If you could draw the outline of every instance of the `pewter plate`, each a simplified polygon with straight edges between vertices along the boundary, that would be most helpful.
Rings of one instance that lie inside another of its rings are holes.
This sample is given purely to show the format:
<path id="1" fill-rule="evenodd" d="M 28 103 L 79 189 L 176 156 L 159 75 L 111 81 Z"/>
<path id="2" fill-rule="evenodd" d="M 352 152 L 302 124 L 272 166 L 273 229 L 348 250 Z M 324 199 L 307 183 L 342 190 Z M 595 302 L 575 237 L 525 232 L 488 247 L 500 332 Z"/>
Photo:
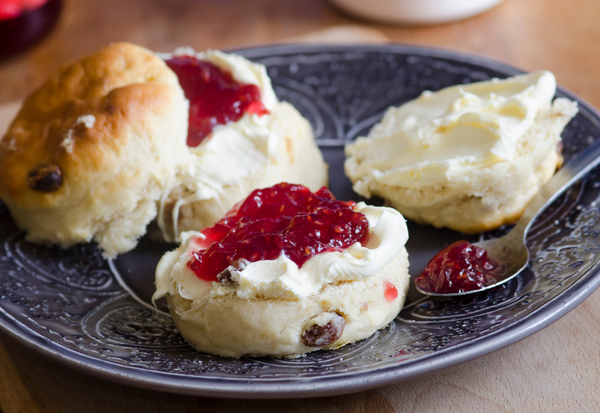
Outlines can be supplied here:
<path id="1" fill-rule="evenodd" d="M 96 246 L 88 243 L 65 250 L 29 244 L 15 226 L 4 206 L 0 205 L 0 325 L 3 330 L 30 347 L 79 370 L 112 381 L 162 391 L 217 397 L 260 398 L 310 397 L 350 393 L 417 377 L 482 356 L 525 338 L 566 314 L 594 291 L 600 284 L 600 210 L 596 204 L 600 195 L 598 168 L 564 194 L 538 219 L 527 238 L 532 258 L 526 271 L 500 288 L 459 299 L 424 298 L 411 290 L 407 304 L 393 323 L 369 338 L 334 351 L 321 351 L 296 359 L 250 358 L 236 360 L 197 353 L 183 341 L 161 304 L 156 314 L 148 303 L 153 290 L 153 271 L 162 253 L 173 246 L 152 244 L 144 238 L 137 249 L 110 263 L 102 259 Z M 292 102 L 311 122 L 330 169 L 331 188 L 338 199 L 357 198 L 343 172 L 343 145 L 366 133 L 389 105 L 397 105 L 416 97 L 424 90 L 436 90 L 446 86 L 518 74 L 519 70 L 482 58 L 425 48 L 395 45 L 361 47 L 317 46 L 280 46 L 241 50 L 242 54 L 267 66 L 278 98 Z M 600 140 L 600 117 L 594 109 L 562 88 L 557 94 L 580 102 L 580 112 L 563 133 L 564 153 L 567 160 Z M 458 233 L 409 223 L 411 272 L 414 277 L 440 248 L 465 236 Z M 506 228 L 480 236 L 486 238 L 502 235 Z"/>

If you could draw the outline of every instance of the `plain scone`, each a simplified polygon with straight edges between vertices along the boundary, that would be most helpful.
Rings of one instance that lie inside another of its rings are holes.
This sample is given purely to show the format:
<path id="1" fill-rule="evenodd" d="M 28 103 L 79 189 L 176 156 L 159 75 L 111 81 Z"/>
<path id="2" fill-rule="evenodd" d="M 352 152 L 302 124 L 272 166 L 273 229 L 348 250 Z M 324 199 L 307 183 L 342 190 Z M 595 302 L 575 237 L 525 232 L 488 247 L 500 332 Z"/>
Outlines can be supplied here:
<path id="1" fill-rule="evenodd" d="M 167 294 L 167 300 L 173 320 L 186 341 L 200 351 L 228 357 L 259 356 L 293 357 L 321 349 L 334 349 L 365 338 L 388 325 L 397 315 L 404 303 L 410 279 L 408 272 L 408 258 L 405 247 L 397 256 L 374 275 L 365 279 L 326 285 L 317 293 L 298 300 L 269 298 L 248 300 L 237 296 L 233 286 L 227 294 L 206 296 L 193 301 L 183 298 L 177 294 Z M 305 346 L 301 338 L 304 330 L 314 324 L 323 325 L 340 316 L 346 320 L 341 337 L 332 344 L 320 347 Z M 389 282 L 397 288 L 398 296 L 391 301 L 384 298 L 384 287 Z"/>
<path id="2" fill-rule="evenodd" d="M 117 43 L 58 69 L 51 78 L 28 98 L 0 144 L 0 197 L 8 207 L 17 225 L 27 232 L 27 239 L 34 242 L 53 243 L 66 247 L 79 242 L 97 241 L 107 258 L 134 248 L 138 237 L 145 233 L 146 225 L 157 215 L 157 203 L 166 187 L 173 186 L 176 173 L 190 161 L 186 145 L 188 104 L 175 74 L 154 54 L 140 47 L 125 43 Z"/>

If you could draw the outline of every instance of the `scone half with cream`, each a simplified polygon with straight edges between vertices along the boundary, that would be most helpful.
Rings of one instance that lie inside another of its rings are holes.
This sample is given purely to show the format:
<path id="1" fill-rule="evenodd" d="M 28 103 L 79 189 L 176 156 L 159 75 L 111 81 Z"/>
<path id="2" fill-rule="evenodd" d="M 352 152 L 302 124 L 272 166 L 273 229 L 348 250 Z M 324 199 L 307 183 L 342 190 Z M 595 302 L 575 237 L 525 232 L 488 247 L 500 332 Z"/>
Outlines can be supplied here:
<path id="1" fill-rule="evenodd" d="M 199 230 L 215 223 L 237 202 L 245 197 L 254 189 L 269 186 L 282 181 L 297 182 L 315 190 L 327 184 L 327 167 L 317 146 L 311 125 L 291 104 L 278 101 L 264 65 L 252 62 L 241 56 L 211 50 L 199 53 L 183 47 L 172 54 L 161 55 L 178 76 L 190 105 L 188 141 L 192 162 L 178 177 L 177 183 L 162 198 L 158 222 L 166 240 L 176 240 L 181 231 Z"/>
<path id="2" fill-rule="evenodd" d="M 446 227 L 467 233 L 477 233 L 515 222 L 538 191 L 553 175 L 557 167 L 561 165 L 560 136 L 565 126 L 578 111 L 576 103 L 564 98 L 553 99 L 556 89 L 556 81 L 553 73 L 541 71 L 501 80 L 497 79 L 464 85 L 451 86 L 436 92 L 425 92 L 418 98 L 399 107 L 390 108 L 379 123 L 373 127 L 368 136 L 359 138 L 345 148 L 346 154 L 345 171 L 357 193 L 368 198 L 374 195 L 380 196 L 409 219 L 438 227 Z"/>
<path id="3" fill-rule="evenodd" d="M 295 356 L 321 349 L 333 349 L 368 337 L 391 322 L 399 312 L 404 302 L 409 281 L 407 255 L 405 245 L 408 235 L 404 218 L 392 208 L 370 206 L 360 203 L 337 201 L 325 187 L 314 193 L 302 186 L 281 183 L 269 188 L 256 190 L 215 225 L 200 232 L 185 232 L 180 248 L 164 255 L 156 270 L 156 291 L 153 300 L 166 296 L 171 314 L 178 329 L 186 340 L 199 351 L 227 357 L 258 356 Z"/>

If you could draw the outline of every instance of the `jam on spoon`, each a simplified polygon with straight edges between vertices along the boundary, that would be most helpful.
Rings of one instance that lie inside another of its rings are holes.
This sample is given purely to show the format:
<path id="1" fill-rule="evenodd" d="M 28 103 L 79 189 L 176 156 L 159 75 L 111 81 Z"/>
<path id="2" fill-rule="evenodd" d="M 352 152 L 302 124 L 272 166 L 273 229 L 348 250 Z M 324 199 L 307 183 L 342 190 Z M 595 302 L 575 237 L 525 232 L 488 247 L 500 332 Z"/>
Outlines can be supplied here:
<path id="1" fill-rule="evenodd" d="M 253 191 L 242 203 L 235 206 L 216 224 L 201 231 L 205 238 L 196 240 L 196 245 L 203 249 L 192 252 L 192 258 L 187 265 L 200 278 L 206 281 L 218 281 L 220 275 L 231 265 L 247 261 L 273 260 L 284 254 L 300 267 L 310 258 L 316 254 L 345 249 L 357 242 L 364 243 L 368 235 L 368 221 L 364 215 L 353 211 L 356 202 L 335 200 L 334 196 L 324 187 L 313 193 L 305 186 L 281 183 L 272 187 Z"/>
<path id="2" fill-rule="evenodd" d="M 270 113 L 262 104 L 260 90 L 256 85 L 237 82 L 230 73 L 211 63 L 200 60 L 195 57 L 186 55 L 180 55 L 167 60 L 166 64 L 175 72 L 186 97 L 190 102 L 187 146 L 196 147 L 211 133 L 215 126 L 237 121 L 242 117 L 244 113 L 262 115 Z"/>
<path id="3" fill-rule="evenodd" d="M 489 257 L 487 251 L 466 241 L 459 241 L 450 245 L 437 254 L 415 280 L 416 285 L 421 291 L 432 293 L 459 293 L 478 290 L 498 282 L 504 273 L 504 267 Z"/>

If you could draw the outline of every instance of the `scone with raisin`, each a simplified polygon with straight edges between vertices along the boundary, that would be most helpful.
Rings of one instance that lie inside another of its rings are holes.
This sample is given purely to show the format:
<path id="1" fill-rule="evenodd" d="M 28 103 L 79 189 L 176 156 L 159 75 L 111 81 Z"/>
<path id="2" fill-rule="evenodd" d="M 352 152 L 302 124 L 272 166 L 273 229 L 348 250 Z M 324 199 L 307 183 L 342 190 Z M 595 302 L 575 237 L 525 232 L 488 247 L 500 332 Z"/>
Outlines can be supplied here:
<path id="1" fill-rule="evenodd" d="M 337 201 L 325 187 L 314 193 L 302 186 L 282 183 L 272 187 L 253 191 L 249 196 L 214 225 L 199 232 L 186 232 L 181 247 L 163 256 L 156 270 L 156 291 L 153 300 L 166 296 L 173 319 L 184 338 L 199 351 L 228 357 L 257 356 L 295 356 L 321 349 L 333 349 L 368 337 L 391 322 L 399 312 L 404 302 L 409 281 L 407 252 L 404 245 L 409 237 L 404 219 L 398 212 L 390 208 L 368 206 L 363 203 Z"/>
<path id="2" fill-rule="evenodd" d="M 133 248 L 149 222 L 156 217 L 158 202 L 165 189 L 174 186 L 176 173 L 188 166 L 189 152 L 186 146 L 188 103 L 174 73 L 162 60 L 146 49 L 128 43 L 116 43 L 60 68 L 37 90 L 28 97 L 0 144 L 0 199 L 5 203 L 18 226 L 27 232 L 27 239 L 36 242 L 53 243 L 66 247 L 79 242 L 96 241 L 103 250 L 106 257 L 112 257 Z"/>
<path id="3" fill-rule="evenodd" d="M 418 98 L 399 107 L 391 107 L 369 134 L 346 146 L 345 170 L 357 193 L 368 198 L 375 194 L 383 198 L 408 218 L 418 222 L 469 233 L 486 231 L 517 221 L 530 201 L 561 164 L 560 137 L 562 130 L 577 112 L 577 103 L 564 98 L 552 100 L 556 89 L 556 81 L 551 72 L 542 71 L 508 78 L 449 87 L 436 92 L 425 92 Z"/>

